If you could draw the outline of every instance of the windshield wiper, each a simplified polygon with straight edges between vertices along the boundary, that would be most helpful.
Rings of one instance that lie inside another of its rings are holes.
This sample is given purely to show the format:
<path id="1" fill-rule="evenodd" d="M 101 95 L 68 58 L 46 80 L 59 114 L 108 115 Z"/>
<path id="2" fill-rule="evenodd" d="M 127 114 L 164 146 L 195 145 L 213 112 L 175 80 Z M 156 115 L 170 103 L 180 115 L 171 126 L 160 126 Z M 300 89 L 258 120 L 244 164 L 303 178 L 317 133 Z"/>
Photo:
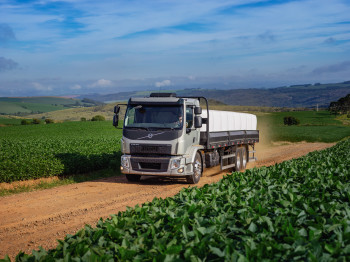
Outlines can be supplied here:
<path id="1" fill-rule="evenodd" d="M 149 128 L 145 127 L 131 127 L 133 126 L 129 127 L 131 126 L 127 127 L 128 128 L 136 129 L 149 131 Z"/>
<path id="2" fill-rule="evenodd" d="M 155 127 L 155 129 L 169 129 L 174 130 L 174 127 Z"/>

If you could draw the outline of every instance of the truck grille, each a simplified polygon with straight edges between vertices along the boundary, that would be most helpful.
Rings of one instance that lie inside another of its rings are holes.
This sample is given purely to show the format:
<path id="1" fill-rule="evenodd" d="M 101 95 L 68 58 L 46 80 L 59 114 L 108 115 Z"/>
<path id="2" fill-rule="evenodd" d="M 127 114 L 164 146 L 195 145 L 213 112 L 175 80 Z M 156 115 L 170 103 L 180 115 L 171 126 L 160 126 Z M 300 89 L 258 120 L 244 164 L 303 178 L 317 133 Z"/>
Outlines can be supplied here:
<path id="1" fill-rule="evenodd" d="M 136 171 L 149 172 L 155 171 L 160 172 L 166 172 L 168 169 L 169 164 L 170 160 L 170 157 L 159 157 L 155 158 L 145 157 L 132 157 L 130 158 L 132 169 Z"/>
<path id="2" fill-rule="evenodd" d="M 167 145 L 163 145 L 145 144 L 130 144 L 130 153 L 133 154 L 157 154 L 170 155 L 171 153 L 171 145 L 165 144 Z"/>
<path id="3" fill-rule="evenodd" d="M 160 170 L 161 168 L 161 163 L 149 163 L 139 162 L 139 164 L 142 170 L 143 169 L 147 169 Z"/>

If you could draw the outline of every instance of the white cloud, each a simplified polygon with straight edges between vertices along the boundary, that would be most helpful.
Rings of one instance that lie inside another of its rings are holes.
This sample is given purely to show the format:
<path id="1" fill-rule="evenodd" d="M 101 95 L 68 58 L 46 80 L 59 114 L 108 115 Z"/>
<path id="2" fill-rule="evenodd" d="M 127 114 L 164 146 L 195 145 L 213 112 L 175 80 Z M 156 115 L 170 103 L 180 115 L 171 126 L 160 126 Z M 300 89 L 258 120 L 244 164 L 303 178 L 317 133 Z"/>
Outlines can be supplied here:
<path id="1" fill-rule="evenodd" d="M 70 88 L 73 90 L 78 90 L 82 88 L 81 85 L 77 84 L 76 84 Z"/>
<path id="2" fill-rule="evenodd" d="M 37 91 L 52 91 L 53 89 L 51 85 L 45 86 L 37 82 L 33 82 L 32 84 Z"/>
<path id="3" fill-rule="evenodd" d="M 187 77 L 189 78 L 187 79 L 191 80 L 195 80 L 196 78 L 196 76 L 191 75 Z"/>
<path id="4" fill-rule="evenodd" d="M 172 84 L 173 83 L 169 80 L 164 80 L 160 82 L 156 82 L 155 85 L 156 87 L 160 87 L 171 86 Z"/>
<path id="5" fill-rule="evenodd" d="M 112 81 L 111 80 L 102 79 L 98 80 L 89 86 L 92 87 L 108 87 L 112 85 Z"/>

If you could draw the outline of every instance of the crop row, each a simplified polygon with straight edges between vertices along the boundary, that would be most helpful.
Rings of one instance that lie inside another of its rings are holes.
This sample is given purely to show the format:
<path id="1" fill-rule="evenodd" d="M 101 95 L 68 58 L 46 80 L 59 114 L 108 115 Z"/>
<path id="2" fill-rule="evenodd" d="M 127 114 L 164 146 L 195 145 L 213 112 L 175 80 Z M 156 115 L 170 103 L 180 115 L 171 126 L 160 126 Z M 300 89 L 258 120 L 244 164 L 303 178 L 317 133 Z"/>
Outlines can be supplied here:
<path id="1" fill-rule="evenodd" d="M 16 257 L 17 261 L 50 261 L 56 259 L 62 261 L 178 261 L 182 260 L 193 261 L 261 261 L 265 259 L 277 261 L 283 260 L 312 261 L 349 261 L 350 257 L 350 161 L 349 157 L 350 139 L 339 143 L 333 147 L 319 152 L 313 152 L 301 158 L 266 167 L 248 170 L 243 173 L 234 173 L 225 177 L 217 183 L 199 188 L 194 187 L 181 190 L 178 194 L 171 198 L 162 199 L 156 198 L 151 202 L 121 212 L 104 221 L 100 220 L 95 228 L 87 225 L 75 235 L 67 235 L 55 249 L 33 251 L 32 256 L 21 253 Z"/>
<path id="2" fill-rule="evenodd" d="M 7 182 L 59 175 L 69 175 L 87 172 L 110 167 L 115 168 L 119 168 L 120 151 L 120 141 L 121 133 L 115 130 L 112 126 L 110 122 L 98 123 L 87 123 L 79 122 L 77 123 L 66 123 L 50 125 L 36 126 L 24 126 L 4 127 L 0 129 L 3 133 L 0 139 L 0 182 Z"/>

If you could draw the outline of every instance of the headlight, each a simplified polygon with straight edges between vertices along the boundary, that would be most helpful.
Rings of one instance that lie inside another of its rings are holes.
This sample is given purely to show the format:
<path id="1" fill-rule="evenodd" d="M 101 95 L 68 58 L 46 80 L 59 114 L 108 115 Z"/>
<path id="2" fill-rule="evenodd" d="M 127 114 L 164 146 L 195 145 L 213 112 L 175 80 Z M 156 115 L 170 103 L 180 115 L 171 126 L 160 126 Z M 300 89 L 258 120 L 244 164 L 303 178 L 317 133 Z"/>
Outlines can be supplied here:
<path id="1" fill-rule="evenodd" d="M 127 157 L 123 155 L 122 157 L 121 155 L 121 164 L 123 168 L 125 168 L 129 169 L 129 162 L 128 157 Z"/>
<path id="2" fill-rule="evenodd" d="M 173 169 L 176 169 L 180 167 L 181 159 L 173 159 L 171 162 L 171 167 L 169 168 Z"/>

